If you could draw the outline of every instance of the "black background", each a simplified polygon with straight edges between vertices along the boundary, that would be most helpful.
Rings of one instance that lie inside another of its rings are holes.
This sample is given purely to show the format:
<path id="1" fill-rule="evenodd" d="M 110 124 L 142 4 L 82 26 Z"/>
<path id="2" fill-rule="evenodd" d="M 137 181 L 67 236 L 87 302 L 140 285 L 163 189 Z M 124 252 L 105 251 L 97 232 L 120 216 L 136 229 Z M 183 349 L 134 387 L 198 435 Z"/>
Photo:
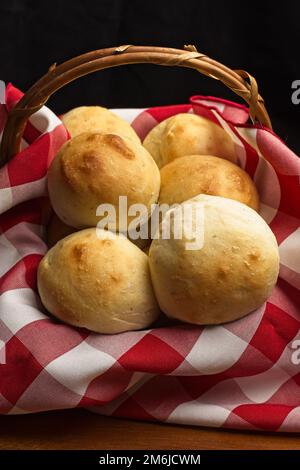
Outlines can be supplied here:
<path id="1" fill-rule="evenodd" d="M 272 119 L 274 129 L 289 146 L 300 155 L 299 123 L 300 107 L 292 104 L 292 82 L 300 78 L 300 2 L 295 0 L 262 1 L 170 0 L 96 0 L 75 1 L 0 0 L 0 78 L 25 90 L 46 71 L 53 62 L 61 62 L 71 57 L 90 50 L 123 44 L 146 45 L 158 45 L 182 48 L 184 44 L 195 44 L 198 50 L 231 67 L 245 69 L 256 77 Z M 205 77 L 192 70 L 146 65 L 133 65 L 103 71 L 69 85 L 51 98 L 49 105 L 56 113 L 61 113 L 77 105 L 88 104 L 98 104 L 110 107 L 139 107 L 186 102 L 191 94 L 209 94 L 234 99 L 234 95 L 221 84 Z"/>

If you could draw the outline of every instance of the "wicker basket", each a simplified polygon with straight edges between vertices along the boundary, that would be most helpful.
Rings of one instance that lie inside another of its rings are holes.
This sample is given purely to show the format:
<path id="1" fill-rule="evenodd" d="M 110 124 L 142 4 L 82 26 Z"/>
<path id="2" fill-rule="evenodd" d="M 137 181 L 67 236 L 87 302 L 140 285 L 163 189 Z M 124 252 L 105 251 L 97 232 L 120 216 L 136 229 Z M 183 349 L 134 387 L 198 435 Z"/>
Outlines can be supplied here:
<path id="1" fill-rule="evenodd" d="M 150 47 L 125 45 L 117 47 L 97 50 L 84 54 L 65 62 L 59 66 L 55 64 L 51 66 L 48 72 L 30 88 L 15 108 L 10 112 L 3 135 L 0 150 L 0 167 L 19 151 L 22 137 L 25 127 L 28 118 L 42 107 L 55 92 L 70 82 L 82 76 L 104 69 L 127 64 L 148 63 L 167 66 L 177 66 L 195 69 L 203 74 L 218 80 L 244 99 L 249 105 L 249 113 L 253 123 L 260 123 L 271 130 L 271 122 L 265 107 L 263 99 L 259 94 L 256 80 L 248 72 L 241 70 L 233 70 L 197 51 L 194 46 L 185 46 L 184 50 L 160 47 Z"/>

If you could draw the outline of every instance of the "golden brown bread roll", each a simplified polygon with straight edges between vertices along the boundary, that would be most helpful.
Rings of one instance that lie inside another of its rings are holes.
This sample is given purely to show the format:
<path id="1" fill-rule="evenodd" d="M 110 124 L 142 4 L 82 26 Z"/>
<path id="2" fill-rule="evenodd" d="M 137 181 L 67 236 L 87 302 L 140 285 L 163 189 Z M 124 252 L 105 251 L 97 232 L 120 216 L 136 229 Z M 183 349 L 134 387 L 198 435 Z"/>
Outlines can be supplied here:
<path id="1" fill-rule="evenodd" d="M 151 243 L 149 258 L 151 275 L 154 288 L 161 310 L 169 316 L 186 322 L 198 324 L 217 324 L 239 319 L 262 305 L 270 295 L 278 277 L 279 263 L 278 246 L 274 235 L 263 219 L 253 210 L 245 205 L 233 200 L 216 196 L 200 195 L 182 204 L 177 210 L 182 209 L 182 205 L 190 204 L 194 214 L 197 207 L 203 207 L 203 247 L 197 250 L 187 249 L 187 243 L 192 237 L 174 238 L 174 232 L 170 239 L 156 239 Z M 201 228 L 193 226 L 194 236 L 199 237 Z M 188 220 L 183 217 L 185 224 Z"/>
<path id="2" fill-rule="evenodd" d="M 151 205 L 157 201 L 160 187 L 160 172 L 154 160 L 142 145 L 130 139 L 113 134 L 89 133 L 83 133 L 65 143 L 53 161 L 48 172 L 48 187 L 51 204 L 60 219 L 72 227 L 81 228 L 96 226 L 102 217 L 96 215 L 97 207 L 101 204 L 110 204 L 115 207 L 117 218 L 117 229 L 123 231 L 127 229 L 125 219 L 123 227 L 118 225 L 119 210 L 119 196 L 126 196 L 128 207 L 137 203 L 145 205 L 150 212 Z M 128 223 L 136 217 L 130 216 L 126 219 Z"/>
<path id="3" fill-rule="evenodd" d="M 161 122 L 153 128 L 151 130 L 147 135 L 143 142 L 143 145 L 148 151 L 152 156 L 156 162 L 158 167 L 161 168 L 168 162 L 165 162 L 161 153 L 161 147 L 162 141 L 166 127 L 170 120 L 174 117 L 171 117 Z"/>
<path id="4" fill-rule="evenodd" d="M 187 155 L 214 155 L 227 160 L 236 162 L 235 144 L 225 130 L 213 122 L 201 116 L 187 113 L 180 113 L 165 120 L 160 123 L 151 130 L 146 137 L 143 143 L 144 146 L 151 154 L 160 168 L 177 158 Z"/>
<path id="5" fill-rule="evenodd" d="M 205 194 L 225 197 L 239 201 L 247 205 L 257 211 L 259 207 L 259 197 L 255 186 L 249 175 L 238 166 L 226 160 L 212 156 L 193 155 L 181 157 L 164 166 L 161 170 L 161 187 L 159 199 L 159 203 L 165 203 L 170 205 L 188 200 L 199 194 Z"/>
<path id="6" fill-rule="evenodd" d="M 65 238 L 56 244 L 43 258 L 38 269 L 38 289 L 42 302 L 48 311 L 63 321 L 72 325 L 87 328 L 98 333 L 116 333 L 148 327 L 159 315 L 159 309 L 152 289 L 147 256 L 126 238 L 107 231 L 93 228 L 77 232 Z"/>
<path id="7" fill-rule="evenodd" d="M 73 109 L 63 115 L 61 119 L 64 125 L 70 133 L 71 137 L 75 137 L 80 134 L 86 132 L 114 133 L 131 139 L 139 143 L 140 140 L 136 133 L 129 123 L 124 120 L 109 110 L 99 106 L 81 106 Z"/>

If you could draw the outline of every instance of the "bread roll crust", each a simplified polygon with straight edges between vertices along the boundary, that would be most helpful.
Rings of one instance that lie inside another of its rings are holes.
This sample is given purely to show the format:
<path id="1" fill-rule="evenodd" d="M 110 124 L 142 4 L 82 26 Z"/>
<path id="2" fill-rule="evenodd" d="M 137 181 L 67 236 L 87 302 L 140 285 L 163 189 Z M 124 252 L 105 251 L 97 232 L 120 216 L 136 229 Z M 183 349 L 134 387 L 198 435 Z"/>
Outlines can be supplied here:
<path id="1" fill-rule="evenodd" d="M 101 204 L 112 204 L 115 208 L 118 222 L 119 196 L 126 196 L 128 206 L 138 203 L 146 206 L 150 212 L 151 205 L 157 201 L 160 187 L 160 172 L 152 157 L 142 145 L 131 140 L 115 134 L 83 133 L 65 143 L 53 161 L 48 172 L 48 189 L 52 206 L 61 220 L 72 227 L 81 228 L 96 226 L 100 219 L 96 214 L 97 207 Z M 119 227 L 118 223 L 116 229 L 123 230 L 127 227 Z M 128 223 L 134 218 L 128 217 Z"/>
<path id="2" fill-rule="evenodd" d="M 117 236 L 107 231 L 92 228 L 74 233 L 60 241 L 43 257 L 38 269 L 38 289 L 42 302 L 48 311 L 58 318 L 67 323 L 75 326 L 84 327 L 96 332 L 109 334 L 144 328 L 150 325 L 159 315 L 159 309 L 153 291 L 151 283 L 147 255 L 121 235 Z"/>
<path id="3" fill-rule="evenodd" d="M 73 109 L 63 115 L 61 119 L 64 125 L 67 129 L 71 137 L 75 137 L 80 134 L 86 132 L 116 133 L 117 134 L 131 139 L 140 144 L 140 139 L 130 124 L 106 108 L 98 106 L 82 106 Z"/>
<path id="4" fill-rule="evenodd" d="M 151 154 L 160 168 L 169 163 L 177 158 L 187 155 L 213 155 L 234 162 L 236 161 L 235 144 L 225 130 L 213 122 L 201 116 L 188 113 L 180 113 L 161 122 L 150 131 L 146 137 L 143 143 L 145 147 Z"/>
<path id="5" fill-rule="evenodd" d="M 215 196 L 201 195 L 189 201 L 193 204 L 202 203 L 204 208 L 204 246 L 196 251 L 186 249 L 186 239 L 154 239 L 151 245 L 149 256 L 151 275 L 156 296 L 162 311 L 169 316 L 194 324 L 217 324 L 232 321 L 240 318 L 261 306 L 269 296 L 276 282 L 279 268 L 279 259 L 277 242 L 271 230 L 261 217 L 252 209 L 236 201 Z"/>
<path id="6" fill-rule="evenodd" d="M 226 160 L 214 156 L 194 155 L 179 158 L 164 166 L 161 170 L 161 186 L 159 202 L 171 205 L 175 203 L 181 203 L 200 194 L 205 194 L 224 197 L 236 200 L 245 204 L 257 211 L 259 208 L 259 197 L 255 186 L 249 175 L 238 166 Z"/>
<path id="7" fill-rule="evenodd" d="M 164 135 L 165 129 L 168 123 L 171 118 L 168 118 L 157 125 L 149 132 L 143 142 L 143 146 L 147 149 L 156 162 L 158 167 L 161 168 L 163 167 L 165 163 L 161 154 L 161 143 Z"/>

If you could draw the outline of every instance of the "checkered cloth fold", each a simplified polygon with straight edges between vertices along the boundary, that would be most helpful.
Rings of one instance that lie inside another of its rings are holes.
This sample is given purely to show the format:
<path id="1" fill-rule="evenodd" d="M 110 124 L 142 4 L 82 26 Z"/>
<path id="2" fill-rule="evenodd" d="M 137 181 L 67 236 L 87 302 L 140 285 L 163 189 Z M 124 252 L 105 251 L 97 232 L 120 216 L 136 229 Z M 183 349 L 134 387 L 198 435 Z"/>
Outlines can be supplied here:
<path id="1" fill-rule="evenodd" d="M 2 414 L 30 413 L 46 410 L 85 407 L 101 414 L 145 420 L 233 428 L 259 429 L 277 431 L 300 431 L 300 159 L 272 132 L 257 126 L 247 125 L 248 111 L 244 106 L 214 98 L 197 96 L 191 98 L 189 104 L 143 109 L 114 110 L 130 122 L 142 138 L 160 121 L 179 112 L 193 112 L 206 117 L 223 127 L 235 142 L 237 161 L 254 179 L 261 197 L 261 214 L 276 235 L 281 257 L 280 277 L 270 299 L 261 308 L 242 319 L 226 325 L 203 328 L 189 325 L 169 326 L 111 336 L 95 334 L 60 323 L 47 315 L 40 302 L 36 287 L 36 273 L 39 262 L 47 249 L 43 237 L 48 210 L 46 174 L 50 162 L 68 136 L 60 120 L 45 106 L 30 119 L 24 136 L 23 149 L 0 172 L 0 338 L 2 347 L 0 357 L 0 410 Z M 6 105 L 0 105 L 0 133 L 4 126 L 8 109 L 14 106 L 22 94 L 11 85 L 6 87 Z"/>

